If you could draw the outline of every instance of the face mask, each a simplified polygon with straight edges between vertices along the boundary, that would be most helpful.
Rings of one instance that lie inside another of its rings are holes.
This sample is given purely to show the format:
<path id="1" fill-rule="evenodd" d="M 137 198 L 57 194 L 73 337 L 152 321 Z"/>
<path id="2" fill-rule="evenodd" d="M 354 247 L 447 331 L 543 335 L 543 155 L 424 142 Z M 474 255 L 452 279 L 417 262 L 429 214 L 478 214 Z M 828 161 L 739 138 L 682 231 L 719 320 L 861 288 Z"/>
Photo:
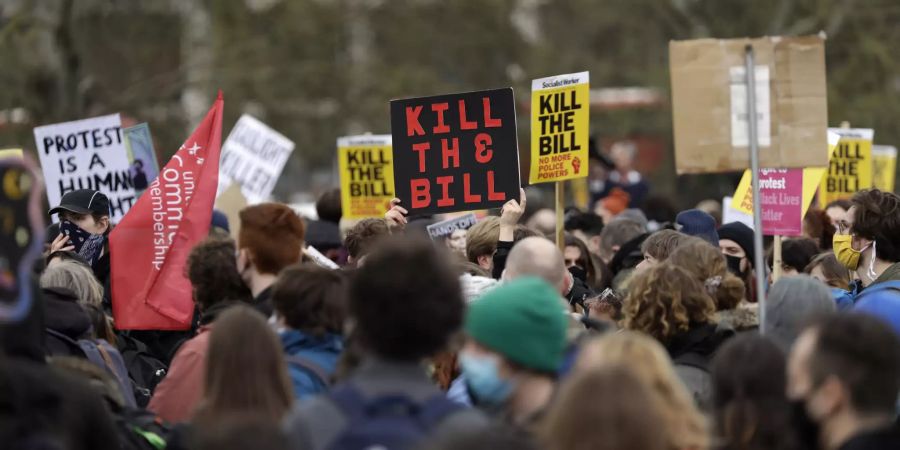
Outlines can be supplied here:
<path id="1" fill-rule="evenodd" d="M 585 270 L 580 267 L 576 266 L 571 266 L 568 270 L 573 277 L 585 282 L 587 281 L 587 274 Z"/>
<path id="2" fill-rule="evenodd" d="M 513 390 L 514 384 L 510 381 L 501 379 L 498 374 L 498 362 L 495 358 L 482 356 L 472 356 L 465 353 L 460 353 L 459 360 L 463 375 L 471 393 L 480 404 L 491 406 L 499 406 L 506 402 Z"/>
<path id="3" fill-rule="evenodd" d="M 791 402 L 792 425 L 797 437 L 804 448 L 814 449 L 819 448 L 818 443 L 819 439 L 820 427 L 809 415 L 806 408 L 806 402 L 803 400 L 795 400 Z"/>
<path id="4" fill-rule="evenodd" d="M 859 265 L 860 255 L 867 247 L 860 250 L 857 250 L 852 247 L 852 236 L 835 234 L 833 238 L 833 250 L 838 261 L 849 270 L 856 270 Z"/>
<path id="5" fill-rule="evenodd" d="M 744 275 L 741 270 L 741 262 L 744 258 L 729 255 L 725 255 L 727 266 L 728 271 L 735 275 L 740 277 Z"/>
<path id="6" fill-rule="evenodd" d="M 104 241 L 103 235 L 92 234 L 82 229 L 73 223 L 67 220 L 63 220 L 60 225 L 60 232 L 70 238 L 68 244 L 73 246 L 76 253 L 85 261 L 94 267 L 99 259 L 102 252 Z"/>

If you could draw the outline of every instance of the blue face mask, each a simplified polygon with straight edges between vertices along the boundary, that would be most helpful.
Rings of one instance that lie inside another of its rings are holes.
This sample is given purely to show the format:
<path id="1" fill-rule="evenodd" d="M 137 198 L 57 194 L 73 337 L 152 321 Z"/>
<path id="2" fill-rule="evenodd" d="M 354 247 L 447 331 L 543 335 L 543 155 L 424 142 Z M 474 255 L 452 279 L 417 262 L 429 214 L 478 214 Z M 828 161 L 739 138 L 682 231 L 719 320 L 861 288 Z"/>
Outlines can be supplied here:
<path id="1" fill-rule="evenodd" d="M 480 404 L 492 406 L 499 406 L 506 402 L 514 389 L 514 383 L 500 378 L 498 372 L 498 362 L 495 358 L 484 356 L 474 356 L 464 353 L 460 353 L 459 360 L 463 375 L 471 393 Z"/>
<path id="2" fill-rule="evenodd" d="M 69 237 L 68 245 L 73 245 L 75 254 L 76 253 L 83 259 L 93 267 L 97 264 L 102 252 L 104 241 L 103 235 L 97 235 L 89 233 L 68 220 L 62 220 L 60 224 L 60 233 Z"/>

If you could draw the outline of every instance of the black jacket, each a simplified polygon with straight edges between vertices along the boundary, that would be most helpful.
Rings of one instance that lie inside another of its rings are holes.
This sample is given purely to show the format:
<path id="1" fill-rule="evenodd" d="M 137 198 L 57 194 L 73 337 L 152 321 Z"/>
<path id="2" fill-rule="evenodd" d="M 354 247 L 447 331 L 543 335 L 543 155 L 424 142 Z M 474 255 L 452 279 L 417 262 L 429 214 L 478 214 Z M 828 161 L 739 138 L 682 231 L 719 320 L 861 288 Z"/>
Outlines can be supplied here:
<path id="1" fill-rule="evenodd" d="M 900 424 L 894 423 L 889 427 L 860 434 L 852 438 L 840 446 L 839 450 L 871 450 L 900 449 Z"/>
<path id="2" fill-rule="evenodd" d="M 693 325 L 689 330 L 674 337 L 664 344 L 666 348 L 672 358 L 676 372 L 694 398 L 700 408 L 707 411 L 711 408 L 712 394 L 712 380 L 710 375 L 709 366 L 716 351 L 726 340 L 734 336 L 734 331 L 730 329 L 721 329 L 714 323 L 709 324 Z"/>
<path id="3" fill-rule="evenodd" d="M 63 374 L 46 365 L 21 359 L 4 359 L 0 364 L 0 442 L 4 448 L 63 448 L 69 450 L 119 450 L 119 441 L 112 417 L 99 395 L 87 384 L 78 379 Z"/>
<path id="4" fill-rule="evenodd" d="M 43 288 L 42 292 L 43 300 L 44 326 L 48 331 L 45 337 L 45 349 L 47 354 L 53 356 L 67 356 L 72 355 L 72 345 L 54 334 L 58 333 L 65 336 L 72 340 L 76 340 L 89 337 L 91 326 L 91 320 L 87 313 L 77 302 L 77 295 L 65 288 Z"/>

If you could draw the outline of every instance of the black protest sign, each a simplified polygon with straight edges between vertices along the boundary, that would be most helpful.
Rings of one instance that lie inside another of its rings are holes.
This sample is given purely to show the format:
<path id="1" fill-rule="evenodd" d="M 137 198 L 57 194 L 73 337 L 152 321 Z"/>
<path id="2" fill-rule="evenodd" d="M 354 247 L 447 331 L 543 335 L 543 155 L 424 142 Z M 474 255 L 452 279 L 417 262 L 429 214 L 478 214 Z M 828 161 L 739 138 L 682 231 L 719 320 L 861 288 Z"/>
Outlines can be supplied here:
<path id="1" fill-rule="evenodd" d="M 394 187 L 402 205 L 413 215 L 442 213 L 499 207 L 510 199 L 518 199 L 520 186 L 515 109 L 512 88 L 391 101 L 391 121 L 393 141 Z"/>

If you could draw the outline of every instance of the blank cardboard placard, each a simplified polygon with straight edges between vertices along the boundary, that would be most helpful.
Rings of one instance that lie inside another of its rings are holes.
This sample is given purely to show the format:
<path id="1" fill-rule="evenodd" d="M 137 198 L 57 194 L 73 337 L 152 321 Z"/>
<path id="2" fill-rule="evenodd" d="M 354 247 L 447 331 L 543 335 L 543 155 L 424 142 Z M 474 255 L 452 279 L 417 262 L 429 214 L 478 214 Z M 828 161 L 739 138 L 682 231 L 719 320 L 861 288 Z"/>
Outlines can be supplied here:
<path id="1" fill-rule="evenodd" d="M 676 167 L 678 174 L 727 172 L 747 169 L 750 165 L 748 147 L 746 107 L 747 89 L 739 83 L 745 72 L 745 46 L 753 45 L 757 80 L 757 115 L 760 167 L 777 168 L 795 168 L 827 166 L 827 155 L 821 150 L 826 148 L 827 98 L 825 75 L 824 38 L 817 36 L 798 37 L 769 37 L 754 39 L 670 41 L 670 70 L 672 90 Z"/>

